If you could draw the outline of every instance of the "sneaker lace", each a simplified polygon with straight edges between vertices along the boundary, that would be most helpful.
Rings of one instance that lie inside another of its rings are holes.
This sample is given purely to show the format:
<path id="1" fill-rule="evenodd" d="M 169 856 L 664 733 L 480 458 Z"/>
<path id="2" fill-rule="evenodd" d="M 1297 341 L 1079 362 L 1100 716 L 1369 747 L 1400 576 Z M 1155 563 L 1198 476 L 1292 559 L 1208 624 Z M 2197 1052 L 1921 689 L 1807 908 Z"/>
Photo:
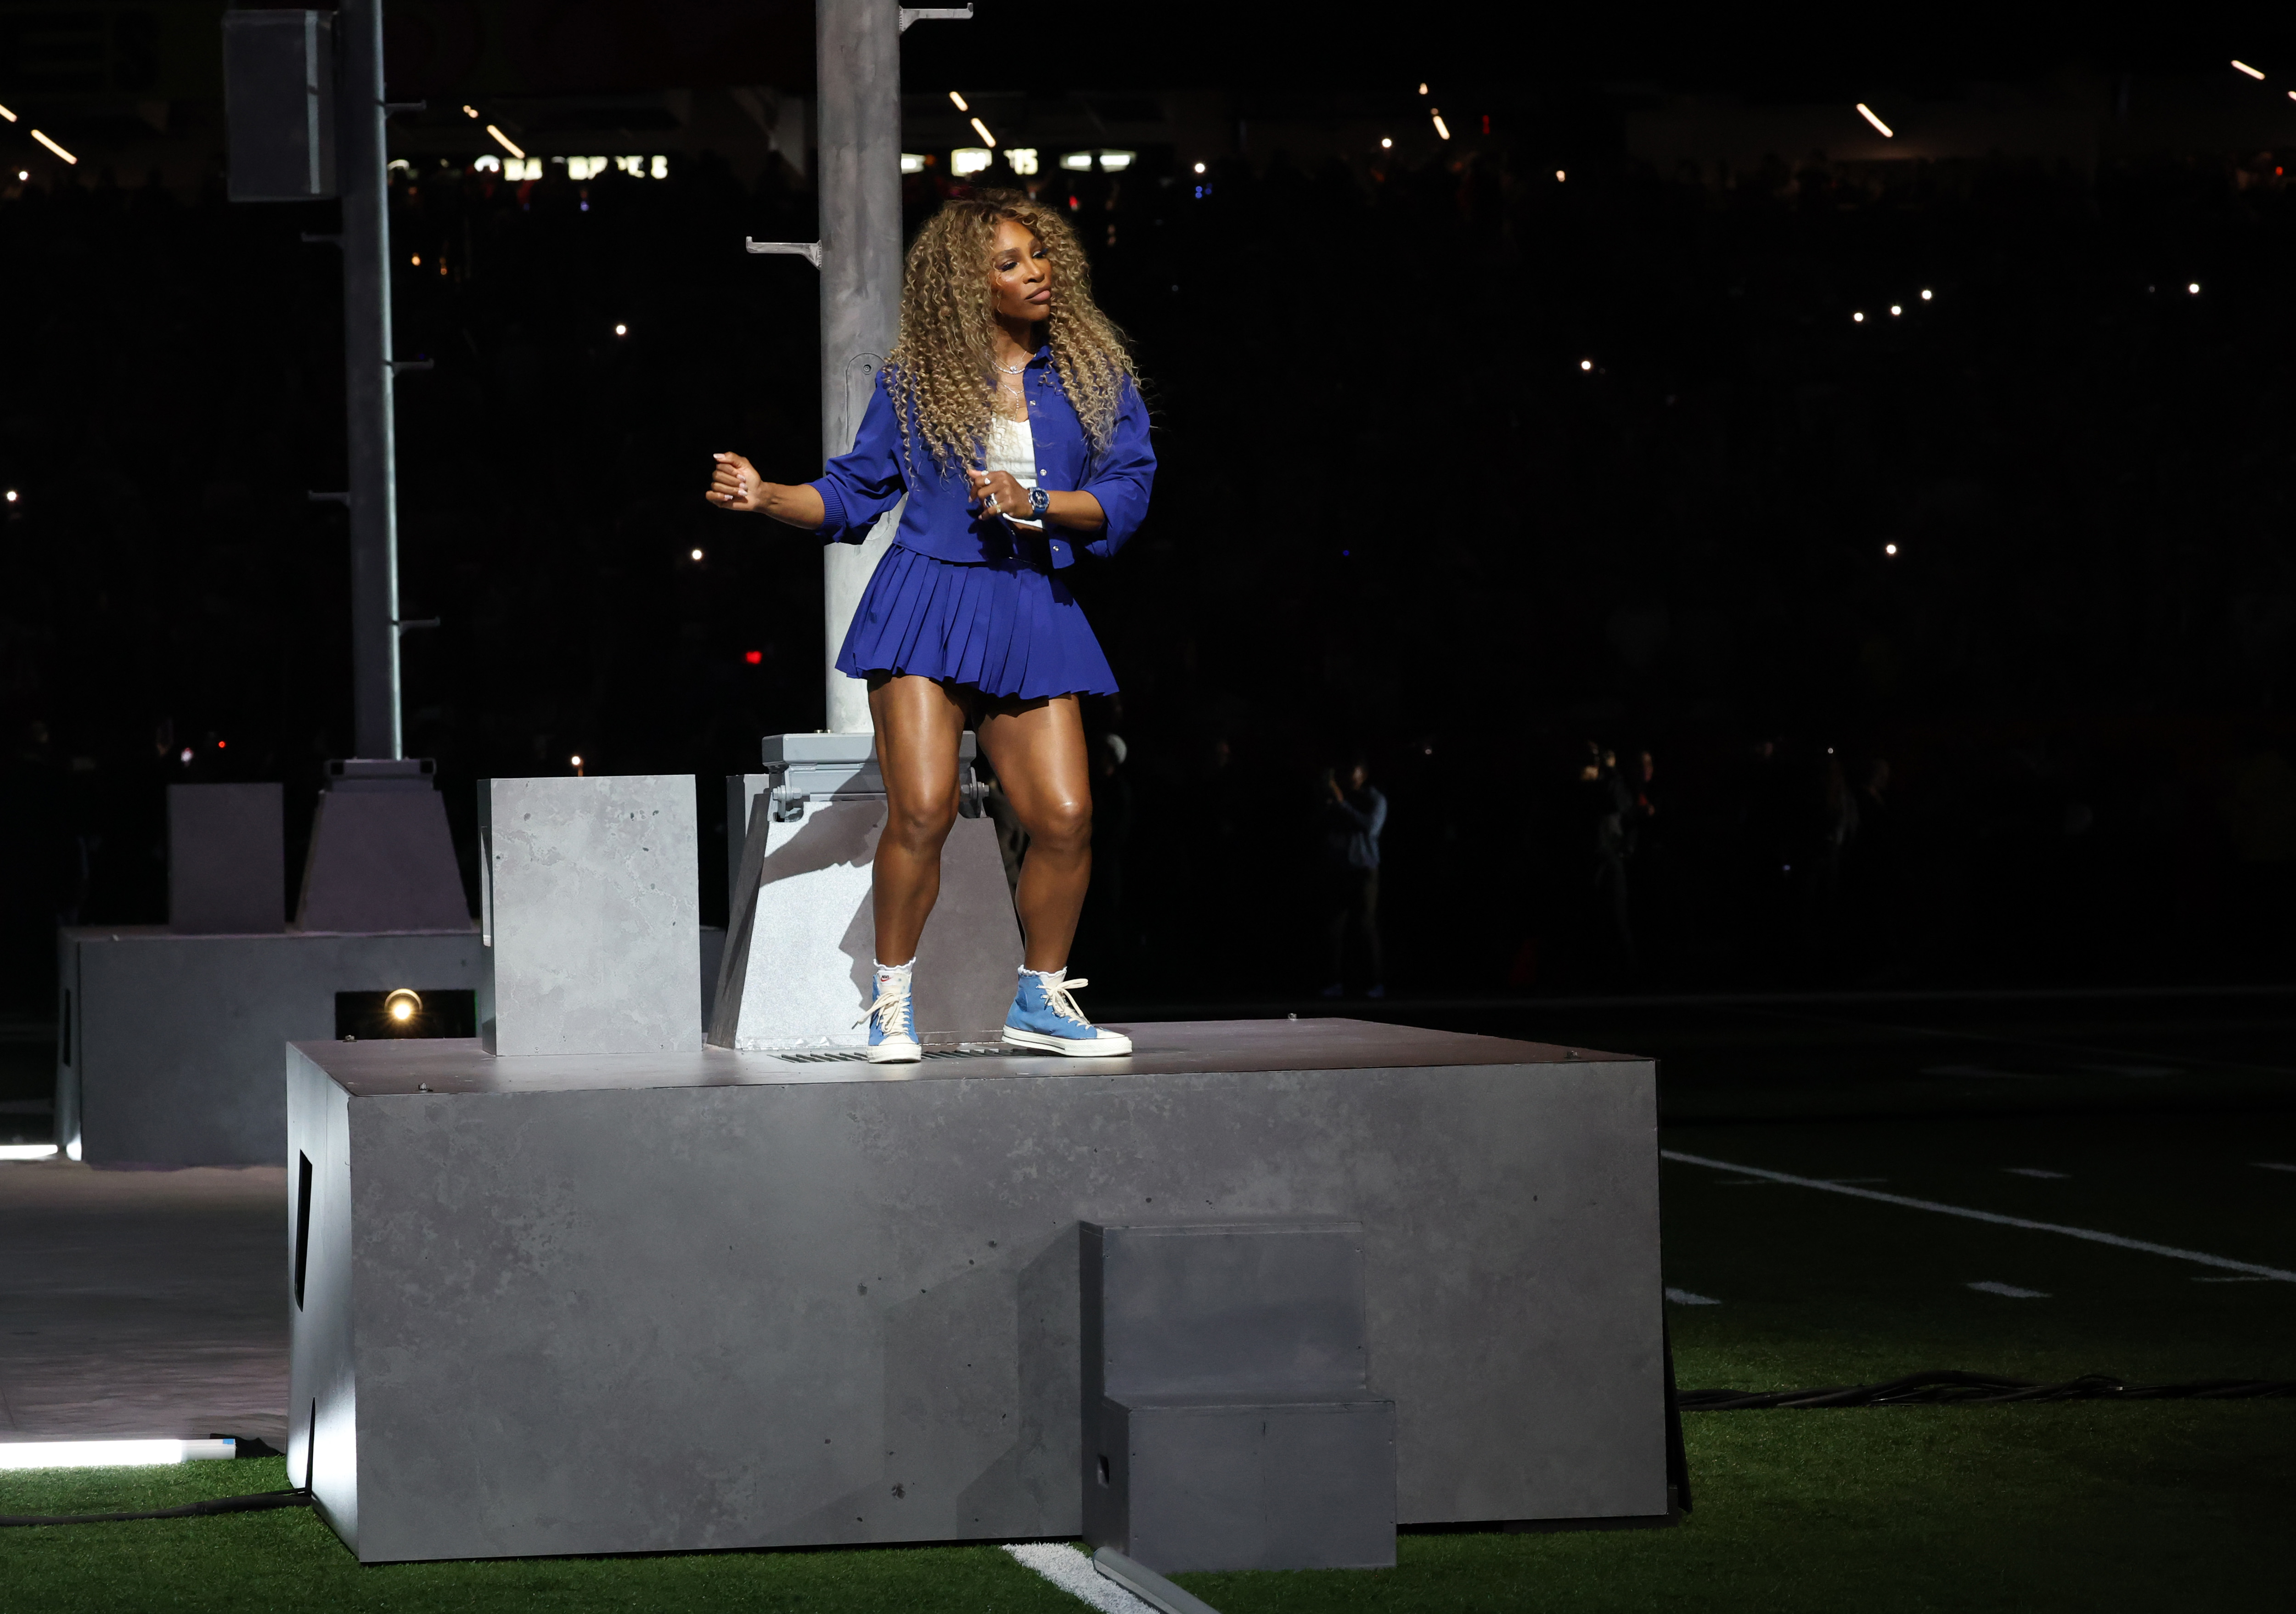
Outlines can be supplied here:
<path id="1" fill-rule="evenodd" d="M 887 1036 L 906 1034 L 904 1012 L 909 999 L 911 979 L 908 975 L 881 977 L 877 983 L 877 995 L 853 1025 L 858 1027 L 865 1024 L 875 1016 L 881 1034 Z"/>
<path id="2" fill-rule="evenodd" d="M 1056 981 L 1047 979 L 1042 982 L 1047 1006 L 1059 1017 L 1089 1027 L 1091 1022 L 1083 1013 L 1072 996 L 1073 991 L 1089 986 L 1088 979 L 1080 978 Z"/>

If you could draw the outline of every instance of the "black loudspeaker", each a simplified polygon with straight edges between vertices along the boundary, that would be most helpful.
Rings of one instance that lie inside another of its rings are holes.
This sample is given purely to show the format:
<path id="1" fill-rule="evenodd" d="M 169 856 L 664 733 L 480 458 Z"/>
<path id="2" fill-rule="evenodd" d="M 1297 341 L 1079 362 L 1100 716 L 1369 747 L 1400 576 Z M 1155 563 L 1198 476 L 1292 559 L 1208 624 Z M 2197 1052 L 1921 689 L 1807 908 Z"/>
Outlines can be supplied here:
<path id="1" fill-rule="evenodd" d="M 223 17 L 224 60 L 228 143 L 228 195 L 232 201 L 290 201 L 337 196 L 334 12 L 301 10 L 227 11 Z"/>

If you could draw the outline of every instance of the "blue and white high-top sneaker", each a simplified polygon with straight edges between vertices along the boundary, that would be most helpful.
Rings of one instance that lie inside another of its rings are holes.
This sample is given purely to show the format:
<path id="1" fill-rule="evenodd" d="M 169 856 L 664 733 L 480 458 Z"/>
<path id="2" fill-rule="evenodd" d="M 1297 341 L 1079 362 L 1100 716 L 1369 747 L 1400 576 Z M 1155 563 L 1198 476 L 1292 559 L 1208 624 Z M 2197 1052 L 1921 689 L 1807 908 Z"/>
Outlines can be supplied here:
<path id="1" fill-rule="evenodd" d="M 915 1033 L 911 988 L 912 971 L 909 966 L 888 967 L 880 964 L 875 972 L 876 996 L 856 1024 L 868 1023 L 866 1053 L 870 1062 L 905 1062 L 921 1061 L 922 1050 Z"/>
<path id="2" fill-rule="evenodd" d="M 1130 1054 L 1134 1049 L 1129 1036 L 1095 1027 L 1082 1014 L 1071 994 L 1089 984 L 1086 979 L 1067 980 L 1064 970 L 1039 972 L 1023 969 L 1002 1036 L 1007 1045 L 1075 1057 L 1104 1057 Z"/>

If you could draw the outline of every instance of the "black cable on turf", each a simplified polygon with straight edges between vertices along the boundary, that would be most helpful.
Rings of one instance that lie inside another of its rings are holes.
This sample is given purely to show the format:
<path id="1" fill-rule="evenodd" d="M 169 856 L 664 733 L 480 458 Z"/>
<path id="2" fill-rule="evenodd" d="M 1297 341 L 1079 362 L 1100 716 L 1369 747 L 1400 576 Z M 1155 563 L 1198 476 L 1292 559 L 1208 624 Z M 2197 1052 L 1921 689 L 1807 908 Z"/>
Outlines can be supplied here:
<path id="1" fill-rule="evenodd" d="M 135 1521 L 233 1513 L 310 1505 L 312 1499 L 309 1491 L 298 1487 L 288 1490 L 209 1499 L 160 1510 L 55 1516 L 0 1516 L 0 1528 L 52 1526 L 86 1523 Z"/>
<path id="2" fill-rule="evenodd" d="M 2296 1381 L 2213 1380 L 2167 1385 L 2131 1385 L 2111 1375 L 2092 1374 L 2059 1383 L 2040 1383 L 1952 1369 L 1915 1373 L 1882 1384 L 1765 1392 L 1712 1389 L 1681 1392 L 1677 1403 L 1684 1412 L 1921 1405 L 1997 1405 L 2084 1400 L 2247 1399 L 2296 1397 Z"/>

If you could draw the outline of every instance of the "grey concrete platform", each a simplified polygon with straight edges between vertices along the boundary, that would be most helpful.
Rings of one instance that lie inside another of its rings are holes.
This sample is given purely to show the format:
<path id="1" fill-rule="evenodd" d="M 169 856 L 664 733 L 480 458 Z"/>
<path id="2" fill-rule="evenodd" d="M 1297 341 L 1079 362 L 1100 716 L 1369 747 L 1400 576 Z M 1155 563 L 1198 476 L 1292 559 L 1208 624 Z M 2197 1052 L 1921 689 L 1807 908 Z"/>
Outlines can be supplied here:
<path id="1" fill-rule="evenodd" d="M 184 935 L 164 927 L 87 927 L 59 931 L 60 1012 L 55 1125 L 59 1144 L 74 1143 L 90 1163 L 186 1166 L 278 1165 L 287 1159 L 286 1117 L 280 1072 L 284 1043 L 333 1036 L 338 991 L 477 989 L 483 954 L 477 930 L 372 934 L 293 931 L 242 935 Z"/>
<path id="2" fill-rule="evenodd" d="M 323 1514 L 365 1561 L 1074 1536 L 1081 1529 L 1080 1223 L 1344 1219 L 1362 1224 L 1369 1390 L 1394 1403 L 1398 1521 L 1406 1523 L 1653 1517 L 1667 1510 L 1654 1079 L 1651 1063 L 1514 1042 L 1341 1020 L 1138 1024 L 1130 1058 L 950 1057 L 905 1067 L 707 1049 L 696 1053 L 491 1059 L 474 1042 L 304 1044 L 289 1052 L 290 1200 L 302 1158 L 312 1162 L 309 1217 L 289 1230 L 289 1270 L 301 1249 L 301 1303 L 291 1307 L 291 1469 L 313 1472 Z"/>

